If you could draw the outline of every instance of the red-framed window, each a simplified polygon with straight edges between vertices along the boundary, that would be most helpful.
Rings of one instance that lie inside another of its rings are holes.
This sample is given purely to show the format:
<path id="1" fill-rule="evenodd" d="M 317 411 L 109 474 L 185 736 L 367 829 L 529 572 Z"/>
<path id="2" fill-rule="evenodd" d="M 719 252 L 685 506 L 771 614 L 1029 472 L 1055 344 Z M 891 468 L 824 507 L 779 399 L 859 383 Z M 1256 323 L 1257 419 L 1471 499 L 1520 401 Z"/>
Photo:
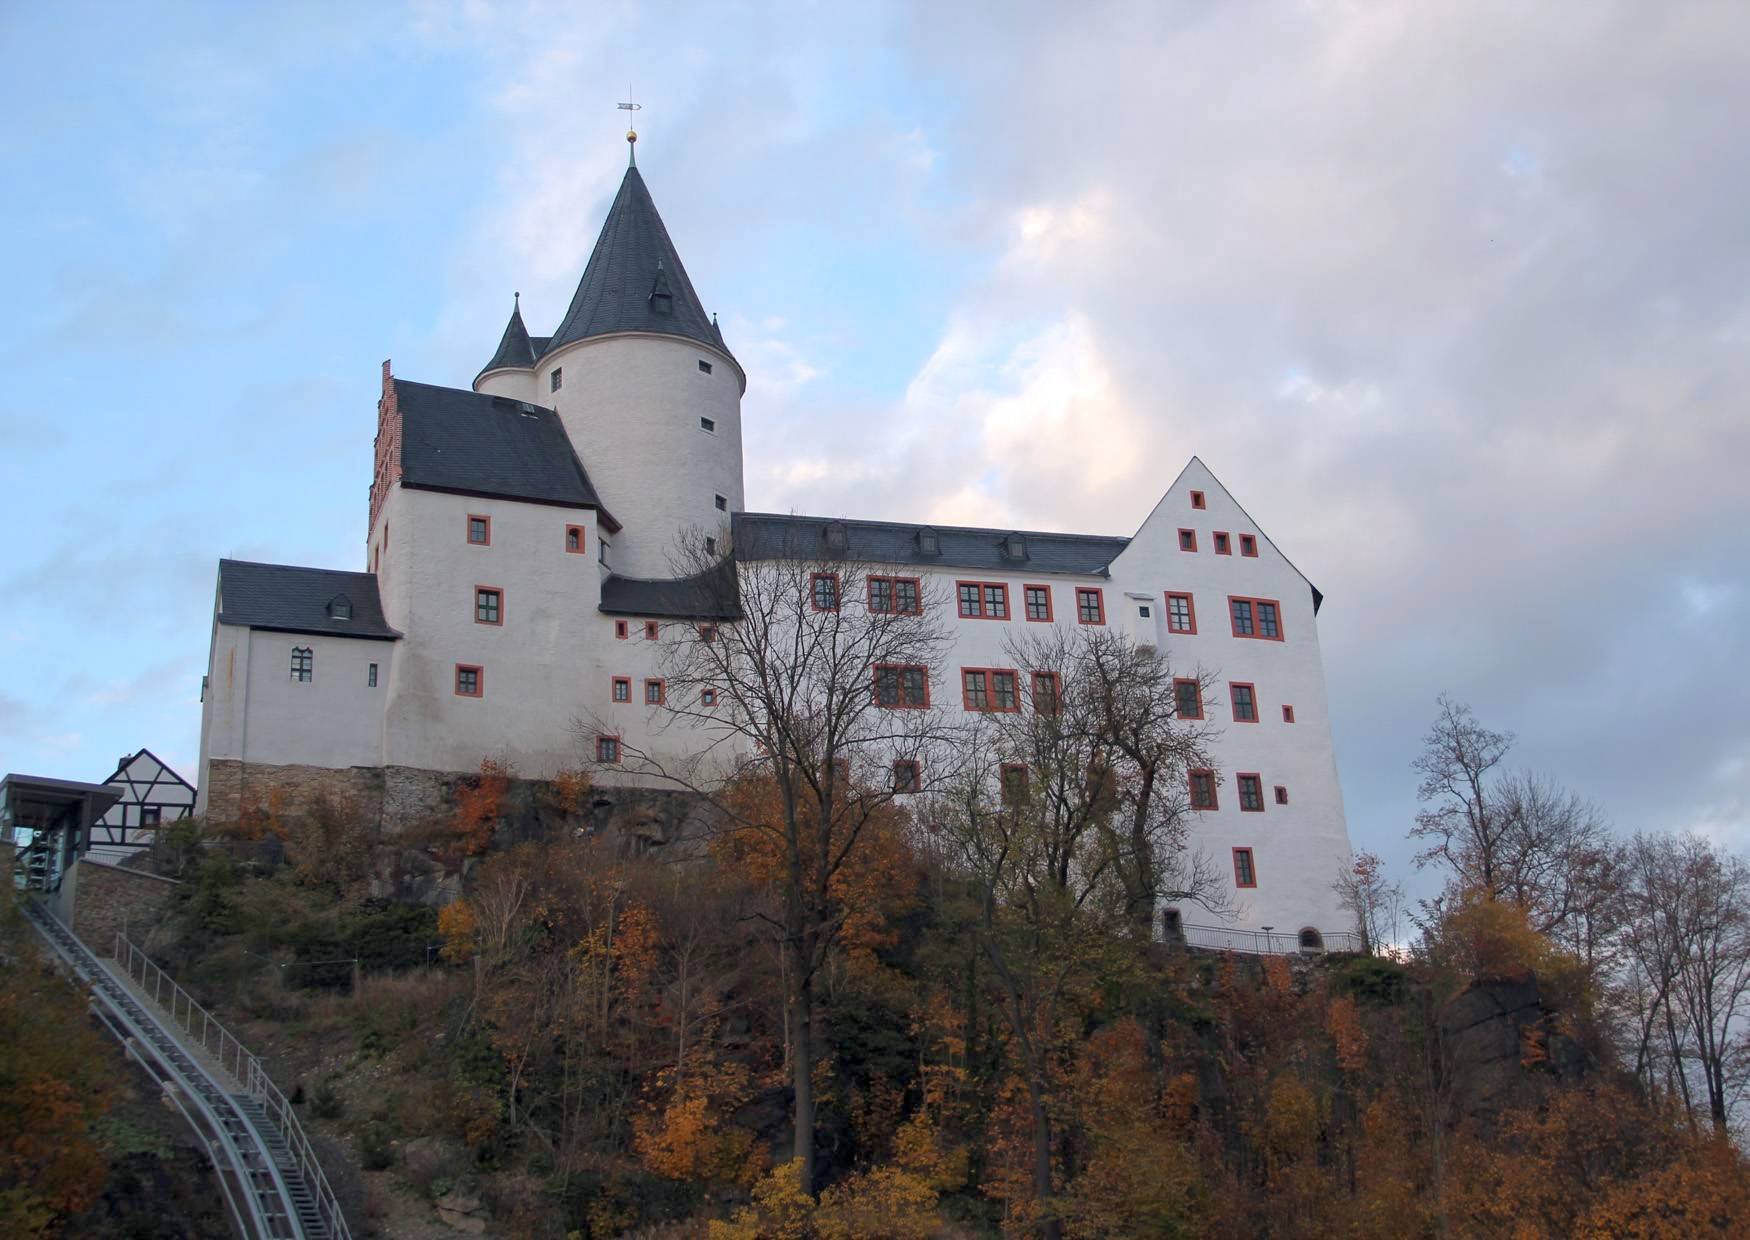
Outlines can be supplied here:
<path id="1" fill-rule="evenodd" d="M 700 689 L 700 706 L 706 708 L 714 708 L 717 704 L 717 688 L 709 686 Z"/>
<path id="2" fill-rule="evenodd" d="M 616 639 L 625 640 L 629 639 L 629 622 L 625 620 L 615 620 L 614 625 Z"/>
<path id="3" fill-rule="evenodd" d="M 716 641 L 718 634 L 718 627 L 713 624 L 705 624 L 699 626 L 697 630 L 698 639 L 705 644 L 711 644 Z"/>
<path id="4" fill-rule="evenodd" d="M 1236 847 L 1232 850 L 1236 888 L 1257 888 L 1257 875 L 1252 847 Z"/>
<path id="5" fill-rule="evenodd" d="M 896 759 L 892 765 L 892 791 L 897 794 L 909 794 L 921 791 L 921 765 L 916 759 Z"/>
<path id="6" fill-rule="evenodd" d="M 606 764 L 619 764 L 622 759 L 620 737 L 610 735 L 598 735 L 595 739 L 595 755 L 597 763 Z"/>
<path id="7" fill-rule="evenodd" d="M 1282 705 L 1282 719 L 1285 724 L 1293 724 L 1295 721 L 1295 711 L 1293 705 L 1287 704 Z"/>
<path id="8" fill-rule="evenodd" d="M 491 517 L 483 514 L 468 514 L 466 518 L 466 540 L 470 545 L 491 546 Z"/>
<path id="9" fill-rule="evenodd" d="M 1288 791 L 1286 785 L 1274 785 L 1274 799 L 1276 804 L 1285 806 L 1289 804 Z"/>
<path id="10" fill-rule="evenodd" d="M 657 641 L 660 637 L 660 625 L 658 621 L 652 620 L 647 620 L 644 624 L 644 636 L 647 641 Z"/>
<path id="11" fill-rule="evenodd" d="M 1214 553 L 1218 555 L 1232 555 L 1231 539 L 1229 533 L 1224 531 L 1217 531 L 1212 534 Z"/>
<path id="12" fill-rule="evenodd" d="M 568 524 L 565 527 L 564 543 L 565 551 L 572 554 L 586 554 L 586 535 L 584 525 Z"/>
<path id="13" fill-rule="evenodd" d="M 1187 552 L 1194 552 L 1198 550 L 1197 543 L 1196 530 L 1188 528 L 1182 528 L 1178 529 L 1179 550 Z"/>
<path id="14" fill-rule="evenodd" d="M 1198 510 L 1204 510 L 1206 507 L 1206 502 L 1205 493 L 1200 490 L 1191 490 L 1190 494 L 1191 508 Z"/>
<path id="15" fill-rule="evenodd" d="M 1245 812 L 1263 812 L 1265 808 L 1261 779 L 1259 773 L 1239 773 L 1235 775 L 1240 809 Z"/>
<path id="16" fill-rule="evenodd" d="M 874 701 L 880 707 L 922 709 L 929 707 L 929 690 L 928 669 L 922 665 L 876 664 L 873 670 Z"/>
<path id="17" fill-rule="evenodd" d="M 1105 619 L 1102 588 L 1092 587 L 1077 587 L 1076 592 L 1077 622 L 1086 625 L 1105 625 Z"/>
<path id="18" fill-rule="evenodd" d="M 476 665 L 455 664 L 454 691 L 457 696 L 479 698 L 483 696 L 483 667 Z"/>
<path id="19" fill-rule="evenodd" d="M 1208 769 L 1195 769 L 1188 771 L 1191 809 L 1213 811 L 1219 808 L 1215 773 Z"/>
<path id="20" fill-rule="evenodd" d="M 958 615 L 963 618 L 980 618 L 1006 620 L 1010 617 L 1008 587 L 1006 583 L 974 581 L 956 581 L 956 590 Z"/>
<path id="21" fill-rule="evenodd" d="M 1028 767 L 1021 763 L 1005 763 L 1000 766 L 999 781 L 1003 799 L 1007 803 L 1014 803 L 1024 801 L 1028 795 L 1029 781 Z"/>
<path id="22" fill-rule="evenodd" d="M 1230 682 L 1230 707 L 1233 721 L 1239 723 L 1256 723 L 1260 722 L 1255 686 L 1247 682 Z"/>
<path id="23" fill-rule="evenodd" d="M 503 621 L 503 590 L 496 586 L 476 585 L 474 589 L 475 605 L 475 623 L 502 627 Z"/>
<path id="24" fill-rule="evenodd" d="M 1054 715 L 1062 710 L 1062 691 L 1060 675 L 1053 671 L 1033 671 L 1031 675 L 1031 688 L 1034 707 L 1036 713 Z"/>
<path id="25" fill-rule="evenodd" d="M 1232 633 L 1234 637 L 1278 641 L 1284 640 L 1279 600 L 1236 596 L 1228 596 Z"/>
<path id="26" fill-rule="evenodd" d="M 1243 557 L 1257 558 L 1258 554 L 1258 549 L 1256 536 L 1242 533 L 1239 537 L 1240 552 Z"/>
<path id="27" fill-rule="evenodd" d="M 1190 592 L 1168 592 L 1165 597 L 1166 601 L 1169 632 L 1194 636 L 1197 632 L 1194 598 Z"/>
<path id="28" fill-rule="evenodd" d="M 868 609 L 876 614 L 921 615 L 921 583 L 918 577 L 900 577 L 871 575 L 867 579 Z"/>
<path id="29" fill-rule="evenodd" d="M 962 668 L 963 705 L 966 710 L 984 712 L 1011 712 L 1020 710 L 1018 675 L 1015 669 L 985 668 Z"/>
<path id="30" fill-rule="evenodd" d="M 1054 618 L 1053 613 L 1051 586 L 1043 584 L 1024 584 L 1023 589 L 1025 618 L 1030 622 L 1052 622 Z"/>
<path id="31" fill-rule="evenodd" d="M 1205 718 L 1201 696 L 1201 686 L 1199 680 L 1192 678 L 1176 678 L 1173 683 L 1176 712 L 1179 719 L 1200 720 Z"/>
<path id="32" fill-rule="evenodd" d="M 665 705 L 666 697 L 666 681 L 661 678 L 646 678 L 643 683 L 644 687 L 644 704 L 652 706 Z"/>
<path id="33" fill-rule="evenodd" d="M 811 606 L 815 611 L 828 612 L 835 612 L 839 609 L 840 591 L 840 581 L 839 574 L 835 572 L 816 572 L 811 574 L 810 583 L 810 594 Z"/>
<path id="34" fill-rule="evenodd" d="M 611 701 L 617 704 L 629 704 L 632 699 L 632 683 L 630 677 L 616 676 L 611 679 Z"/>

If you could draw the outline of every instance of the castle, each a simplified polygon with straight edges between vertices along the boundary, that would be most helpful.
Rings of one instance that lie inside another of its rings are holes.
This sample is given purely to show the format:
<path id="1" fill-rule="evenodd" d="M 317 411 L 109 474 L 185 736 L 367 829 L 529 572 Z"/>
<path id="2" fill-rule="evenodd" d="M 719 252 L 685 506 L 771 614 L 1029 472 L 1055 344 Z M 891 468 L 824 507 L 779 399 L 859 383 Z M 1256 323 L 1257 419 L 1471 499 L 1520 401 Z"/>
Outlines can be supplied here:
<path id="1" fill-rule="evenodd" d="M 440 786 L 494 757 L 537 779 L 578 765 L 578 718 L 613 721 L 598 743 L 599 782 L 613 784 L 617 745 L 686 745 L 686 732 L 658 728 L 663 693 L 658 657 L 666 626 L 696 616 L 670 562 L 678 537 L 713 530 L 733 556 L 753 549 L 836 545 L 907 591 L 953 600 L 955 645 L 944 666 L 931 668 L 933 710 L 972 709 L 990 693 L 1024 694 L 1024 673 L 1004 669 L 1005 634 L 1028 624 L 1114 626 L 1138 643 L 1167 650 L 1175 666 L 1215 669 L 1222 692 L 1204 695 L 1193 680 L 1178 685 L 1180 713 L 1217 722 L 1218 771 L 1192 774 L 1193 842 L 1231 870 L 1239 929 L 1272 926 L 1310 945 L 1349 926 L 1330 885 L 1350 853 L 1315 622 L 1322 598 L 1199 459 L 1190 460 L 1133 536 L 1111 537 L 750 513 L 744 507 L 741 405 L 747 377 L 696 293 L 634 161 L 625 175 L 567 311 L 550 336 L 530 336 L 516 304 L 496 350 L 467 390 L 407 381 L 383 367 L 363 572 L 220 561 L 200 733 L 199 812 L 230 818 L 275 790 L 296 796 L 327 787 L 368 798 L 387 822 L 413 818 L 436 803 Z"/>

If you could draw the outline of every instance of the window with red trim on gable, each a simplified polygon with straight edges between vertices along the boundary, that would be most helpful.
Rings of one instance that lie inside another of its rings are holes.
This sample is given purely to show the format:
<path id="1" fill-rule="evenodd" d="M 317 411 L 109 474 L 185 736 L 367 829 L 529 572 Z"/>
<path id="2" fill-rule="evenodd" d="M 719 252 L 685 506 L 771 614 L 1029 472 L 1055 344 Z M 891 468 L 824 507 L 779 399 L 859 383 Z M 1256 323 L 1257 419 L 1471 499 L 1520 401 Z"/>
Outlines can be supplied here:
<path id="1" fill-rule="evenodd" d="M 898 759 L 892 763 L 892 791 L 897 794 L 907 794 L 919 792 L 921 788 L 921 773 L 919 761 L 912 759 Z"/>
<path id="2" fill-rule="evenodd" d="M 1243 682 L 1230 682 L 1230 701 L 1232 718 L 1235 722 L 1254 723 L 1259 722 L 1255 688 L 1252 684 Z"/>
<path id="3" fill-rule="evenodd" d="M 596 762 L 607 764 L 618 764 L 621 760 L 621 751 L 619 738 L 615 736 L 597 736 L 595 743 Z"/>
<path id="4" fill-rule="evenodd" d="M 1008 803 L 1019 803 L 1027 798 L 1029 782 L 1029 773 L 1026 764 L 1006 763 L 1000 767 L 1000 782 L 1003 800 Z"/>
<path id="5" fill-rule="evenodd" d="M 991 712 L 1010 712 L 1019 710 L 1017 672 L 1012 669 L 962 669 L 963 693 L 963 705 L 968 711 Z"/>
<path id="6" fill-rule="evenodd" d="M 963 618 L 1009 619 L 1008 586 L 1003 583 L 966 581 L 956 582 L 958 614 Z"/>
<path id="7" fill-rule="evenodd" d="M 611 698 L 614 703 L 629 703 L 631 699 L 631 679 L 627 677 L 613 677 L 611 683 Z"/>
<path id="8" fill-rule="evenodd" d="M 456 664 L 455 669 L 455 695 L 460 696 L 473 697 L 477 698 L 483 696 L 483 670 L 480 666 Z"/>
<path id="9" fill-rule="evenodd" d="M 660 637 L 660 623 L 654 620 L 645 621 L 644 630 L 644 635 L 646 640 L 651 641 L 657 641 Z"/>
<path id="10" fill-rule="evenodd" d="M 1247 812 L 1263 812 L 1265 807 L 1262 791 L 1261 776 L 1255 773 L 1241 773 L 1236 775 L 1236 782 L 1241 810 Z"/>
<path id="11" fill-rule="evenodd" d="M 1179 678 L 1174 680 L 1174 692 L 1176 712 L 1180 719 L 1199 720 L 1204 719 L 1200 681 L 1192 678 Z"/>
<path id="12" fill-rule="evenodd" d="M 1168 592 L 1166 596 L 1170 632 L 1191 635 L 1195 635 L 1197 631 L 1193 596 L 1189 593 Z"/>
<path id="13" fill-rule="evenodd" d="M 615 620 L 614 625 L 616 639 L 623 640 L 627 640 L 629 636 L 629 625 L 628 621 L 622 620 Z"/>
<path id="14" fill-rule="evenodd" d="M 1192 810 L 1218 810 L 1215 773 L 1211 770 L 1201 769 L 1189 771 L 1189 782 L 1191 806 Z"/>
<path id="15" fill-rule="evenodd" d="M 1037 713 L 1051 715 L 1060 713 L 1062 696 L 1060 675 L 1050 671 L 1034 671 L 1031 675 L 1034 708 Z"/>
<path id="16" fill-rule="evenodd" d="M 1239 539 L 1241 556 L 1256 558 L 1258 554 L 1257 540 L 1255 536 L 1250 534 L 1240 534 Z"/>
<path id="17" fill-rule="evenodd" d="M 867 578 L 868 598 L 868 609 L 875 614 L 921 615 L 921 585 L 920 578 L 880 576 L 873 575 Z"/>
<path id="18" fill-rule="evenodd" d="M 1280 605 L 1278 600 L 1229 596 L 1232 635 L 1236 637 L 1280 641 L 1284 639 L 1280 618 Z"/>
<path id="19" fill-rule="evenodd" d="M 814 611 L 834 612 L 839 609 L 839 577 L 837 573 L 829 572 L 817 572 L 812 574 L 810 583 L 811 601 Z"/>
<path id="20" fill-rule="evenodd" d="M 714 708 L 717 703 L 717 691 L 715 687 L 706 686 L 700 690 L 700 705 L 705 708 Z"/>
<path id="21" fill-rule="evenodd" d="M 565 549 L 567 553 L 582 554 L 586 551 L 585 528 L 580 525 L 566 525 L 565 530 Z"/>
<path id="22" fill-rule="evenodd" d="M 1197 546 L 1196 533 L 1194 529 L 1182 528 L 1178 530 L 1179 547 L 1183 552 L 1197 552 Z"/>
<path id="23" fill-rule="evenodd" d="M 494 625 L 502 625 L 503 609 L 503 591 L 495 587 L 478 586 L 475 591 L 475 622 L 479 624 Z"/>
<path id="24" fill-rule="evenodd" d="M 1282 707 L 1282 716 L 1284 724 L 1293 724 L 1295 721 L 1295 714 L 1293 705 L 1284 704 Z"/>
<path id="25" fill-rule="evenodd" d="M 1191 490 L 1190 495 L 1191 507 L 1198 510 L 1202 510 L 1206 508 L 1205 494 L 1202 490 Z"/>
<path id="26" fill-rule="evenodd" d="M 1231 546 L 1230 535 L 1226 532 L 1217 531 L 1213 533 L 1214 553 L 1220 555 L 1231 555 Z"/>
<path id="27" fill-rule="evenodd" d="M 1233 858 L 1236 888 L 1254 888 L 1258 885 L 1253 853 L 1251 847 L 1234 847 Z"/>
<path id="28" fill-rule="evenodd" d="M 697 633 L 699 640 L 705 644 L 715 643 L 718 633 L 717 625 L 707 624 L 699 626 Z"/>
<path id="29" fill-rule="evenodd" d="M 644 682 L 644 700 L 646 705 L 661 705 L 665 703 L 666 693 L 666 682 L 660 678 L 647 678 Z"/>
<path id="30" fill-rule="evenodd" d="M 1050 586 L 1044 585 L 1028 584 L 1023 586 L 1025 618 L 1031 622 L 1051 622 L 1053 618 Z"/>
<path id="31" fill-rule="evenodd" d="M 1085 587 L 1077 587 L 1076 592 L 1077 618 L 1079 624 L 1090 625 L 1104 625 L 1103 591 L 1099 588 Z"/>
<path id="32" fill-rule="evenodd" d="M 929 705 L 927 668 L 922 665 L 891 665 L 881 664 L 874 667 L 874 694 L 876 705 L 892 708 L 925 708 Z"/>
<path id="33" fill-rule="evenodd" d="M 1285 785 L 1274 785 L 1274 799 L 1276 804 L 1281 805 L 1285 805 L 1289 804 L 1288 791 Z"/>
<path id="34" fill-rule="evenodd" d="M 466 535 L 468 543 L 474 545 L 489 546 L 491 540 L 490 535 L 491 517 L 483 515 L 469 514 L 466 519 Z"/>

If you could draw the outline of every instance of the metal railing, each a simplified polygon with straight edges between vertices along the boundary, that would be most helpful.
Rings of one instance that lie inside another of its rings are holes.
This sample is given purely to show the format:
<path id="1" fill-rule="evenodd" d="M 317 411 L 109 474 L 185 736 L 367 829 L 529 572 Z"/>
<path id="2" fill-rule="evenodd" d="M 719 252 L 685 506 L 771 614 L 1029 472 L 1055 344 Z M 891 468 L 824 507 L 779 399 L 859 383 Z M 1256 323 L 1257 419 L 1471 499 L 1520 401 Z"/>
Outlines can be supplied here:
<path id="1" fill-rule="evenodd" d="M 1187 946 L 1206 950 L 1225 951 L 1259 955 L 1317 955 L 1336 952 L 1360 952 L 1364 950 L 1362 938 L 1354 932 L 1320 932 L 1317 942 L 1303 942 L 1301 932 L 1253 931 L 1211 926 L 1183 924 L 1177 937 L 1169 934 L 1169 941 L 1181 941 Z"/>
<path id="2" fill-rule="evenodd" d="M 256 1056 L 142 951 L 119 931 L 115 935 L 114 958 L 127 976 L 169 1014 L 171 1021 L 216 1062 L 238 1084 L 242 1092 L 255 1100 L 278 1129 L 330 1235 L 340 1240 L 350 1240 L 350 1230 L 338 1202 L 292 1106 Z"/>

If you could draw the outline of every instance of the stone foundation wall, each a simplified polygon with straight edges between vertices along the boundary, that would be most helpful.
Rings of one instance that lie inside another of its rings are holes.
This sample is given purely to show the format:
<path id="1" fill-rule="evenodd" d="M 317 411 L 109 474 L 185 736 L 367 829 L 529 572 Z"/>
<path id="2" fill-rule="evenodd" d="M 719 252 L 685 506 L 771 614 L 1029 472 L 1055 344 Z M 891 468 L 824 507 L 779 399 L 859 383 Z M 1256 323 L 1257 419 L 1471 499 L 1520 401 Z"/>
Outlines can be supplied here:
<path id="1" fill-rule="evenodd" d="M 123 930 L 138 943 L 164 914 L 179 882 L 131 868 L 124 868 L 81 857 L 68 871 L 53 901 L 55 914 L 92 950 L 103 957 L 112 954 L 115 934 Z"/>

